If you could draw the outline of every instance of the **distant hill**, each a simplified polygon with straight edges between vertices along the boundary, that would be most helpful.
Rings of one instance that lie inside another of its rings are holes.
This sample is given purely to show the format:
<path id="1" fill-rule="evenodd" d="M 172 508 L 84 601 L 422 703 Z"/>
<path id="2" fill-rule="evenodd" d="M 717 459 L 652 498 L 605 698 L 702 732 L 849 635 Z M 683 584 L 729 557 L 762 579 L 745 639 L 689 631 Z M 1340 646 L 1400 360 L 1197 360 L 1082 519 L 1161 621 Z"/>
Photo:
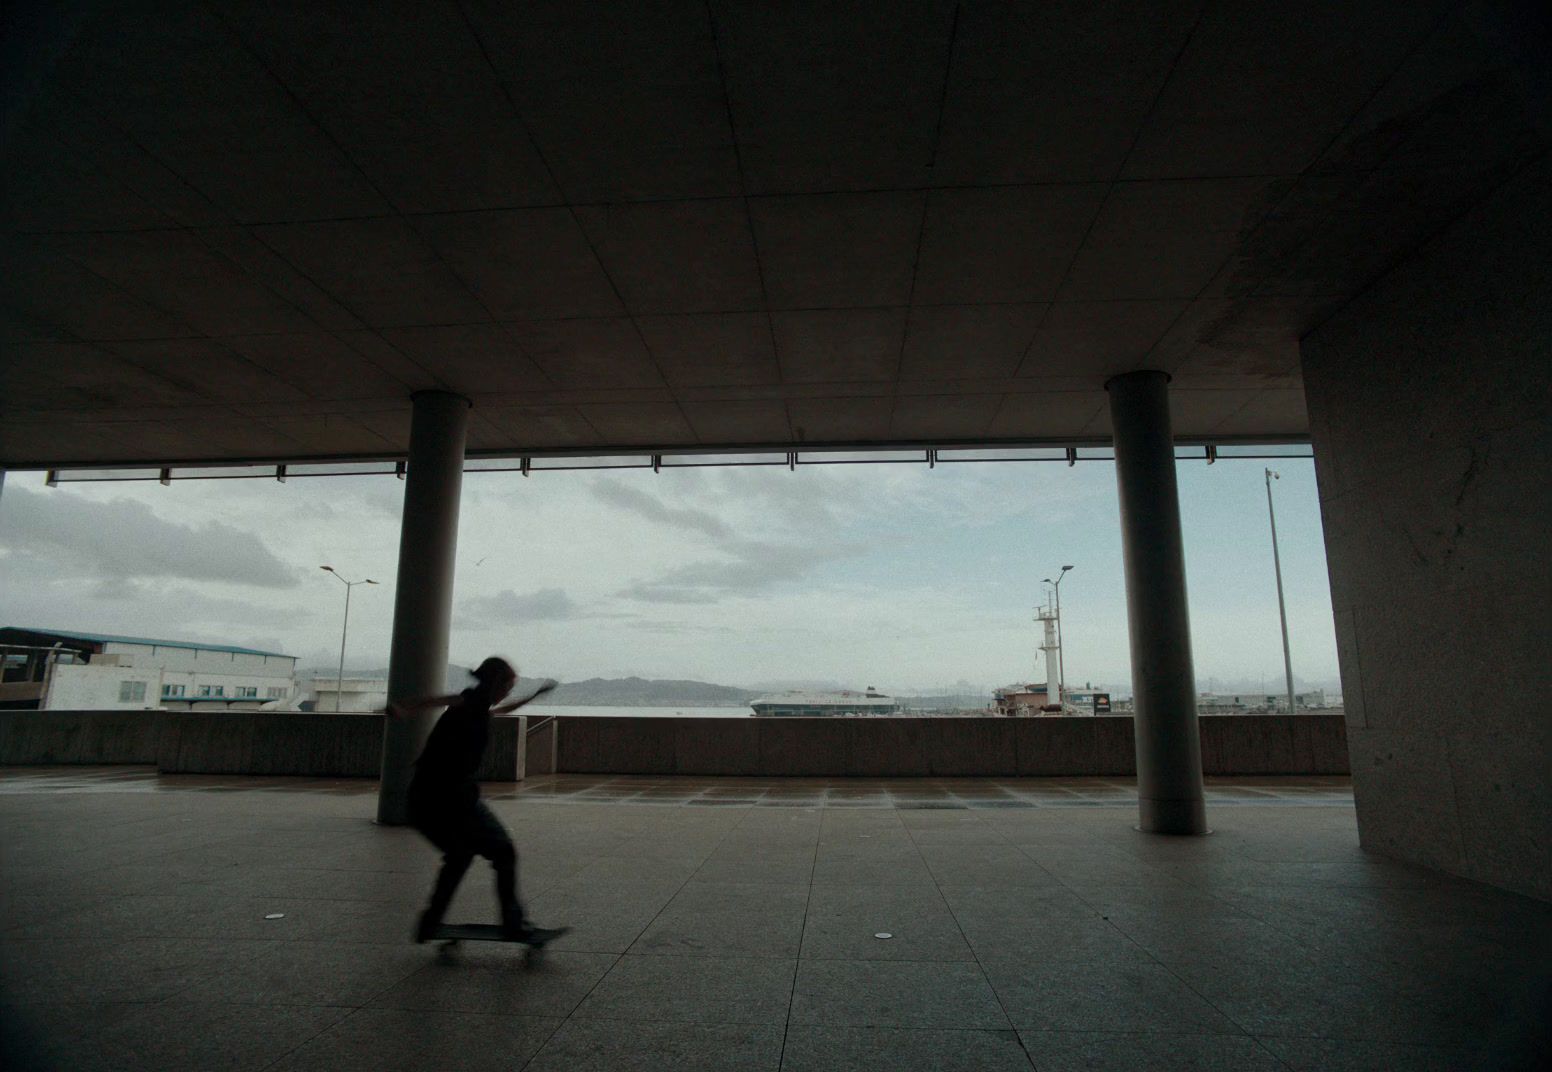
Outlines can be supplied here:
<path id="1" fill-rule="evenodd" d="M 563 706 L 686 707 L 744 706 L 759 693 L 748 690 L 696 681 L 680 680 L 651 680 L 638 677 L 629 677 L 622 679 L 606 679 L 596 678 L 564 683 L 542 701 L 546 705 Z"/>
<path id="2" fill-rule="evenodd" d="M 743 706 L 763 692 L 688 680 L 655 680 L 638 677 L 619 679 L 592 678 L 580 681 L 565 682 L 542 700 L 542 704 L 557 706 L 653 707 L 702 707 Z M 449 663 L 446 684 L 449 691 L 459 691 L 473 683 L 468 668 Z M 346 668 L 345 677 L 387 679 L 388 668 Z M 298 670 L 298 679 L 309 683 L 314 675 L 333 680 L 338 668 L 322 667 Z M 526 673 L 515 695 L 522 696 L 532 689 L 530 681 L 547 675 Z"/>

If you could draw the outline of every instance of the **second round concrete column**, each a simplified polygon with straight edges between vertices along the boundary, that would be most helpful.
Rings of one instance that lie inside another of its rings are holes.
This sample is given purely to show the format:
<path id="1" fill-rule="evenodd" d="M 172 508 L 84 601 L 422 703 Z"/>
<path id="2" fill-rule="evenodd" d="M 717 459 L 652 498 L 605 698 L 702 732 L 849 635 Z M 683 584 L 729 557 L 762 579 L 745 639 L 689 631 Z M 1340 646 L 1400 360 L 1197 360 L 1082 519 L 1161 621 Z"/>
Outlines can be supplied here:
<path id="1" fill-rule="evenodd" d="M 1166 372 L 1141 371 L 1114 377 L 1108 384 L 1116 457 L 1133 674 L 1135 738 L 1141 831 L 1200 835 L 1207 832 L 1183 548 Z"/>
<path id="2" fill-rule="evenodd" d="M 449 392 L 415 393 L 404 499 L 387 696 L 391 702 L 445 692 L 458 524 L 469 400 Z M 398 826 L 407 822 L 407 790 L 415 762 L 439 712 L 431 709 L 404 721 L 386 718 L 377 821 Z"/>

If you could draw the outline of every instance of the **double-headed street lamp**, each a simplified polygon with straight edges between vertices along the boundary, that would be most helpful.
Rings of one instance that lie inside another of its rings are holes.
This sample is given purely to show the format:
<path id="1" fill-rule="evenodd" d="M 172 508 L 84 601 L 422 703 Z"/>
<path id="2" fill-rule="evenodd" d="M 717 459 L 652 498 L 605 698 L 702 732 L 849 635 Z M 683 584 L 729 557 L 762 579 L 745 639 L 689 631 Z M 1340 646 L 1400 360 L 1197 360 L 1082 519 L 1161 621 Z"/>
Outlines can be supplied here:
<path id="1" fill-rule="evenodd" d="M 321 569 L 328 572 L 346 586 L 346 594 L 344 620 L 342 628 L 342 636 L 336 696 L 336 712 L 341 711 L 343 674 L 346 646 L 346 638 L 348 634 L 348 622 L 351 590 L 354 586 L 362 584 L 376 585 L 378 582 L 369 578 L 353 582 L 347 581 L 331 566 L 322 564 Z"/>
<path id="2" fill-rule="evenodd" d="M 1066 573 L 1074 568 L 1072 565 L 1063 565 L 1056 579 L 1045 578 L 1043 583 L 1052 584 L 1055 594 L 1055 606 L 1058 652 L 1058 702 L 1065 707 L 1064 665 L 1064 644 L 1061 627 L 1060 595 L 1059 590 L 1060 584 Z"/>

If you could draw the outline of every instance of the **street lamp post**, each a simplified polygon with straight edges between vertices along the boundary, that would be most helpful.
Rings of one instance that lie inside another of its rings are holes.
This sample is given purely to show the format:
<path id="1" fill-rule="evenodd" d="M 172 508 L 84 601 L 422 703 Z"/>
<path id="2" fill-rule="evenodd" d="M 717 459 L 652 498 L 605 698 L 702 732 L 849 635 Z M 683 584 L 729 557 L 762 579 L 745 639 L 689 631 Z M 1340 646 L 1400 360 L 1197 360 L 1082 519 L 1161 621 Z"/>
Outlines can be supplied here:
<path id="1" fill-rule="evenodd" d="M 1296 703 L 1293 678 L 1291 667 L 1291 658 L 1283 588 L 1271 488 L 1272 479 L 1281 479 L 1279 474 L 1267 468 L 1265 478 L 1274 557 L 1274 569 L 1278 597 L 1288 703 L 1290 716 L 1296 712 Z"/>
<path id="2" fill-rule="evenodd" d="M 347 581 L 331 566 L 323 565 L 319 567 L 329 573 L 346 586 L 346 594 L 344 620 L 342 627 L 341 649 L 336 692 L 336 713 L 342 710 L 342 688 L 350 603 L 351 590 L 354 586 L 362 584 L 376 585 L 378 582 L 369 578 L 354 582 Z"/>
<path id="3" fill-rule="evenodd" d="M 1061 623 L 1060 594 L 1059 590 L 1061 582 L 1064 578 L 1066 573 L 1074 568 L 1072 565 L 1063 565 L 1054 581 L 1049 578 L 1044 579 L 1044 582 L 1052 585 L 1055 593 L 1055 613 L 1056 617 L 1058 665 L 1058 702 L 1065 708 L 1064 645 Z"/>

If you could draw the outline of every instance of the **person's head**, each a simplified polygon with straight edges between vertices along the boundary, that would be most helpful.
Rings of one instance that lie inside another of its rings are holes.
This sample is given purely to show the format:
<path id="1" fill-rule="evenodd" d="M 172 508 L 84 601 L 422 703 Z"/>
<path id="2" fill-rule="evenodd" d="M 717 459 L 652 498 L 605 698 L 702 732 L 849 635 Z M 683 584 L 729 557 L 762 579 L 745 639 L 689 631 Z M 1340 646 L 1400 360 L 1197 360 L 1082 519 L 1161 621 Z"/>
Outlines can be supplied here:
<path id="1" fill-rule="evenodd" d="M 493 656 L 486 659 L 471 672 L 481 687 L 496 700 L 504 698 L 513 688 L 517 680 L 517 672 L 508 661 L 499 657 Z"/>

